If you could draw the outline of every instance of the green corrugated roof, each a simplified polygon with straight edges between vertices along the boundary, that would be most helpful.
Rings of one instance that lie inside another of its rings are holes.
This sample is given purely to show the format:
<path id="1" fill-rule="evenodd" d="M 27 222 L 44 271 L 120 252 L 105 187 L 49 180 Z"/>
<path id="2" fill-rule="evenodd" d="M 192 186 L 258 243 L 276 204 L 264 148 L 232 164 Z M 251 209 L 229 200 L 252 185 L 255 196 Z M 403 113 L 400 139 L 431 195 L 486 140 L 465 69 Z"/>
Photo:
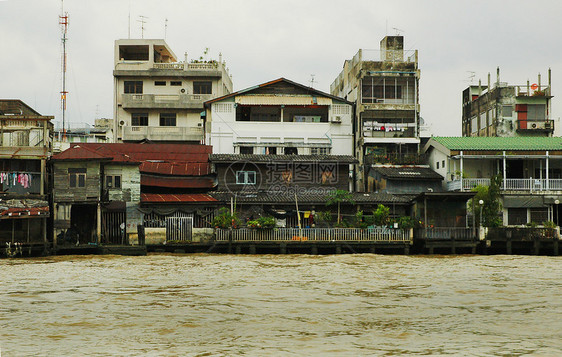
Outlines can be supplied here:
<path id="1" fill-rule="evenodd" d="M 450 150 L 518 150 L 522 151 L 529 150 L 562 150 L 562 137 L 432 137 L 432 139 L 438 142 Z"/>

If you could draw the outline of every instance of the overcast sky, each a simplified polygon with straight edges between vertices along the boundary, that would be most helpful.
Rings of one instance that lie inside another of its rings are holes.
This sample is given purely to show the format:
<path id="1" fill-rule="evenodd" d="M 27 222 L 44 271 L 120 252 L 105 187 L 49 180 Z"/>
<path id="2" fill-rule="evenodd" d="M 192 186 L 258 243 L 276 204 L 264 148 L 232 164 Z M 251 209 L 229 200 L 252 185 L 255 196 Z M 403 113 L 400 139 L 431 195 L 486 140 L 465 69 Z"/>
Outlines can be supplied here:
<path id="1" fill-rule="evenodd" d="M 221 51 L 233 77 L 234 89 L 238 90 L 281 77 L 310 85 L 311 74 L 315 75 L 314 88 L 328 92 L 331 83 L 341 71 L 344 60 L 352 58 L 359 48 L 378 49 L 382 36 L 395 34 L 397 27 L 405 37 L 405 48 L 419 50 L 421 115 L 430 124 L 435 135 L 461 135 L 461 91 L 470 84 L 470 72 L 475 72 L 474 85 L 481 79 L 485 84 L 490 71 L 494 82 L 496 67 L 500 66 L 501 80 L 514 84 L 535 83 L 539 72 L 543 75 L 542 82 L 546 84 L 548 68 L 552 68 L 553 106 L 552 118 L 556 120 L 562 115 L 559 104 L 562 91 L 561 1 L 451 1 L 425 1 L 245 0 L 228 1 L 212 0 L 197 1 L 177 0 L 142 1 L 138 0 L 64 0 L 64 7 L 70 17 L 68 48 L 69 68 L 67 86 L 69 92 L 67 117 L 74 125 L 93 122 L 96 117 L 113 118 L 113 47 L 115 39 L 128 38 L 129 12 L 131 19 L 131 38 L 141 38 L 139 15 L 147 16 L 143 38 L 163 38 L 165 34 L 165 20 L 168 19 L 166 40 L 181 61 L 186 51 L 189 59 L 201 57 L 205 48 L 210 48 L 210 57 L 217 59 Z M 21 99 L 44 115 L 53 115 L 60 121 L 61 55 L 59 16 L 61 9 L 61 0 L 0 0 L 0 98 Z"/>

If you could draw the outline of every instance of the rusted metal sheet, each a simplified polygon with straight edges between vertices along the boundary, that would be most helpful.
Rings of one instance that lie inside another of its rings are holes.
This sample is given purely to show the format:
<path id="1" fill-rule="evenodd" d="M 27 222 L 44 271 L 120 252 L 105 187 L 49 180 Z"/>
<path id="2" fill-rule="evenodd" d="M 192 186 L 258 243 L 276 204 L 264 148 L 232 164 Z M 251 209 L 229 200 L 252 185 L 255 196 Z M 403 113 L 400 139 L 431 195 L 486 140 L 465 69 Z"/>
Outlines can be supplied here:
<path id="1" fill-rule="evenodd" d="M 213 188 L 215 184 L 214 180 L 210 178 L 200 177 L 160 177 L 148 175 L 141 175 L 141 185 L 144 186 L 167 187 L 170 188 Z"/>
<path id="2" fill-rule="evenodd" d="M 211 172 L 209 163 L 186 163 L 184 162 L 180 163 L 158 162 L 146 162 L 146 161 L 141 164 L 140 169 L 141 173 L 152 173 L 170 175 L 192 176 L 196 176 L 209 175 Z"/>

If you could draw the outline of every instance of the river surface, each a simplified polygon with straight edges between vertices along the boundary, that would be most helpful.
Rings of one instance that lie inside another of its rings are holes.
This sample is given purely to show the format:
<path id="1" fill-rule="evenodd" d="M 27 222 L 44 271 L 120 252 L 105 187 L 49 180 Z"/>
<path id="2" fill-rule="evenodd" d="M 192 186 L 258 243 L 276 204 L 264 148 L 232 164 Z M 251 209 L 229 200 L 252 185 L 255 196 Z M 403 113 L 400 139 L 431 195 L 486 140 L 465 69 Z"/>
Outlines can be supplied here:
<path id="1" fill-rule="evenodd" d="M 341 355 L 345 356 L 396 355 L 516 355 L 562 356 L 562 261 L 560 257 L 510 256 L 418 256 L 348 255 L 313 256 L 303 255 L 158 255 L 142 257 L 96 256 L 72 256 L 26 259 L 0 260 L 0 356 L 101 356 L 112 355 L 135 356 L 230 356 L 234 355 L 263 356 Z"/>

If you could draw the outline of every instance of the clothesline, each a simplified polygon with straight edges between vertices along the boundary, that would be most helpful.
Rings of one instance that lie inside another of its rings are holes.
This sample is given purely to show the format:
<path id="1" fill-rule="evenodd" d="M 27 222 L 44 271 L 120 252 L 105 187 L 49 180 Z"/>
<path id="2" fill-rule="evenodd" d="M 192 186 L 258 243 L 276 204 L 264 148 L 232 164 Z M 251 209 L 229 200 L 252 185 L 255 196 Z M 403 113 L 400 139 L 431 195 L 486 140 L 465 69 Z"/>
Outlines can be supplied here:
<path id="1" fill-rule="evenodd" d="M 7 184 L 8 187 L 21 186 L 25 188 L 30 188 L 33 179 L 32 174 L 19 172 L 0 172 L 0 184 Z"/>

